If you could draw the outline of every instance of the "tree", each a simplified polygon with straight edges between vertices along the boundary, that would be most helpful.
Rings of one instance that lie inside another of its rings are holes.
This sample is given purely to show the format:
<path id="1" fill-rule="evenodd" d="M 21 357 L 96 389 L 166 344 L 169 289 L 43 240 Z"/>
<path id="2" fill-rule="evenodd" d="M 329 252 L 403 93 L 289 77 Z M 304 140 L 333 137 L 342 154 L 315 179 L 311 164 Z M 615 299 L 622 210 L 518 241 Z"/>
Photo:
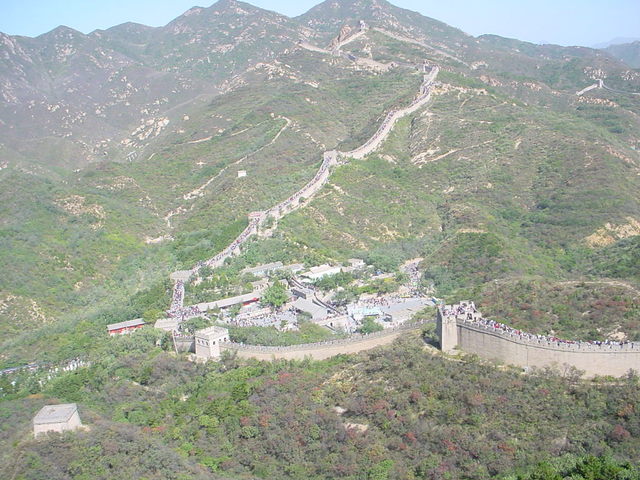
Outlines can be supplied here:
<path id="1" fill-rule="evenodd" d="M 150 309 L 145 311 L 143 314 L 143 320 L 147 323 L 155 323 L 155 321 L 162 317 L 164 312 L 159 309 Z"/>
<path id="2" fill-rule="evenodd" d="M 182 331 L 189 333 L 195 333 L 195 331 L 203 329 L 212 325 L 212 321 L 205 317 L 199 316 L 200 317 L 195 317 L 188 320 L 182 322 L 181 327 Z"/>
<path id="3" fill-rule="evenodd" d="M 364 318 L 362 325 L 357 331 L 363 334 L 367 334 L 383 330 L 383 327 L 372 318 L 368 316 Z"/>
<path id="4" fill-rule="evenodd" d="M 357 301 L 359 297 L 358 293 L 352 288 L 346 288 L 346 289 L 339 291 L 333 296 L 332 301 L 335 305 L 342 306 L 346 305 L 353 302 Z"/>
<path id="5" fill-rule="evenodd" d="M 277 308 L 281 306 L 288 300 L 289 296 L 287 290 L 283 284 L 278 281 L 274 283 L 265 290 L 261 299 L 261 303 L 264 305 L 268 305 Z"/>

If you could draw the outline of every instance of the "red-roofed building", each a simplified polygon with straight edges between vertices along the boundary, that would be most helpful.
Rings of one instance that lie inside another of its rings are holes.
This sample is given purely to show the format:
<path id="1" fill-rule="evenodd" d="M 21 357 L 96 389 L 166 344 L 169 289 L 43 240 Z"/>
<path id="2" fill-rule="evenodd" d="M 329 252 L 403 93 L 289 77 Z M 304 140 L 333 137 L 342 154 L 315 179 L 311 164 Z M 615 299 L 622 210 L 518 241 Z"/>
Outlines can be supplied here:
<path id="1" fill-rule="evenodd" d="M 142 328 L 145 324 L 144 319 L 138 318 L 140 319 L 136 319 L 118 323 L 107 325 L 107 329 L 110 336 L 122 334 L 127 334 L 139 328 Z"/>

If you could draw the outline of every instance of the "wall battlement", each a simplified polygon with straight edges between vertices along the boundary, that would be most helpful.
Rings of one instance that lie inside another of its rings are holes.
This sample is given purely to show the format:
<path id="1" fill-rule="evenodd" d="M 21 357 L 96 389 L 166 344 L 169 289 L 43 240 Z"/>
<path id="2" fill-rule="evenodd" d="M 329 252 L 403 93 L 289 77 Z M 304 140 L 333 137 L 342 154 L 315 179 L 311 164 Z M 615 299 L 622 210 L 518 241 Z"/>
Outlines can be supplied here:
<path id="1" fill-rule="evenodd" d="M 221 351 L 226 351 L 236 352 L 240 358 L 252 358 L 260 360 L 287 359 L 302 359 L 310 357 L 316 360 L 321 360 L 341 354 L 351 354 L 391 343 L 405 332 L 416 330 L 433 320 L 404 324 L 398 327 L 392 328 L 369 334 L 355 334 L 346 338 L 316 343 L 286 346 L 272 346 L 246 345 L 230 342 L 224 342 L 220 344 Z"/>
<path id="2" fill-rule="evenodd" d="M 444 306 L 438 309 L 436 328 L 441 347 L 444 352 L 451 352 L 456 348 L 489 359 L 526 368 L 556 366 L 560 367 L 571 366 L 583 371 L 589 377 L 598 375 L 623 376 L 631 370 L 640 371 L 640 342 L 590 342 L 566 340 L 523 332 L 493 321 L 484 319 L 471 302 L 461 302 L 460 304 Z"/>

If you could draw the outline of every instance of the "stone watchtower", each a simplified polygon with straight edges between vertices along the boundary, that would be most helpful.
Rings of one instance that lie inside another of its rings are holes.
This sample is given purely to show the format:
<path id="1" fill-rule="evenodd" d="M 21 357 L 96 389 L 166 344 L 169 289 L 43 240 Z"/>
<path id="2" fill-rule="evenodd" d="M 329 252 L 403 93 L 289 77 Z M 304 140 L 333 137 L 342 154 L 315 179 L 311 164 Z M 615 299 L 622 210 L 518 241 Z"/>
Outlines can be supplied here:
<path id="1" fill-rule="evenodd" d="M 221 355 L 220 342 L 229 342 L 229 334 L 226 328 L 216 326 L 212 326 L 195 332 L 195 352 L 197 360 L 219 359 Z"/>
<path id="2" fill-rule="evenodd" d="M 455 315 L 446 315 L 444 312 L 444 307 L 439 307 L 437 312 L 436 331 L 439 341 L 441 350 L 446 353 L 452 352 L 458 346 L 458 335 L 457 324 Z"/>

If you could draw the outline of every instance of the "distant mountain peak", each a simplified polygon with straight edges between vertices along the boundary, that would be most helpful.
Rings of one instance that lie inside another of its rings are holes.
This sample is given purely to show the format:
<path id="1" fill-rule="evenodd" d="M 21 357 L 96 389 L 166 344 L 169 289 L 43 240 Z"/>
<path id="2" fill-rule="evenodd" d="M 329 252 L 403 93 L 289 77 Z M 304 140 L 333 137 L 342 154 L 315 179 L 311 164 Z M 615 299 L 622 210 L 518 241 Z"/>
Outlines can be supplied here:
<path id="1" fill-rule="evenodd" d="M 64 25 L 60 25 L 50 31 L 40 35 L 36 38 L 42 39 L 51 38 L 60 39 L 65 38 L 70 40 L 79 37 L 86 37 L 83 33 L 70 27 Z"/>

